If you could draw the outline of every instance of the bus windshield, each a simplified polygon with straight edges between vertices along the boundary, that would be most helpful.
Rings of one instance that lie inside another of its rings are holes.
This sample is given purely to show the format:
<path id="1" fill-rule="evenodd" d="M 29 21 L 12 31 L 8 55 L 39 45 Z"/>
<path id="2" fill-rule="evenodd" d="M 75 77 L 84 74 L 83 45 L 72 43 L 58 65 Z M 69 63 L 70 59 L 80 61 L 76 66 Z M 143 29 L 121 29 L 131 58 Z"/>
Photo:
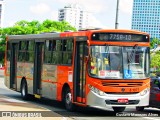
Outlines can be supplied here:
<path id="1" fill-rule="evenodd" d="M 149 48 L 147 47 L 143 47 L 137 46 L 129 47 L 111 46 L 106 45 L 104 46 L 91 46 L 90 55 L 89 70 L 90 76 L 97 78 L 112 79 L 144 79 L 148 77 L 149 77 Z"/>

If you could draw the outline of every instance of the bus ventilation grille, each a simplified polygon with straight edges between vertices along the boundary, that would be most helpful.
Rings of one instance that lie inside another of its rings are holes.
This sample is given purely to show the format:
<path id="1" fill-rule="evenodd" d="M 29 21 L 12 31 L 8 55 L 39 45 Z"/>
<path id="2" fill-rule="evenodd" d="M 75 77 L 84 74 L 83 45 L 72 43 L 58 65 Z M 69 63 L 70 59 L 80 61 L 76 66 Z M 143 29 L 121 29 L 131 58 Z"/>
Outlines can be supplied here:
<path id="1" fill-rule="evenodd" d="M 119 95 L 126 95 L 130 94 L 128 95 L 138 94 L 138 92 L 104 92 L 107 94 L 112 94 L 116 95 L 114 94 Z"/>
<path id="2" fill-rule="evenodd" d="M 120 83 L 114 82 L 102 82 L 103 87 L 104 86 L 117 87 L 135 87 L 142 86 L 143 82 L 136 82 L 132 83 L 126 82 L 118 82 Z"/>

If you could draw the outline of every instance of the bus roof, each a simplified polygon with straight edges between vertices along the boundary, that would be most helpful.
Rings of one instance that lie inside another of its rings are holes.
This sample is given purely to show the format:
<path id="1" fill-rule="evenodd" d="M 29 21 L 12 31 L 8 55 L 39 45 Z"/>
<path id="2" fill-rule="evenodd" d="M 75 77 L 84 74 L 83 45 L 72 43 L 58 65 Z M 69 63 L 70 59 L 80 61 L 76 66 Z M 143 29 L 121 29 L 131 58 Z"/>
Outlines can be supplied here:
<path id="1" fill-rule="evenodd" d="M 8 39 L 10 40 L 14 40 L 27 39 L 36 39 L 34 38 L 38 39 L 36 38 L 43 39 L 49 39 L 62 37 L 66 37 L 79 36 L 86 36 L 90 33 L 99 32 L 104 32 L 113 33 L 111 32 L 115 33 L 113 32 L 117 33 L 115 32 L 120 33 L 127 33 L 142 34 L 149 35 L 148 33 L 135 30 L 131 30 L 119 29 L 106 29 L 90 30 L 88 29 L 86 30 L 74 32 L 67 31 L 67 32 L 56 33 L 50 32 L 52 33 L 45 33 L 35 34 L 19 35 L 8 35 Z"/>

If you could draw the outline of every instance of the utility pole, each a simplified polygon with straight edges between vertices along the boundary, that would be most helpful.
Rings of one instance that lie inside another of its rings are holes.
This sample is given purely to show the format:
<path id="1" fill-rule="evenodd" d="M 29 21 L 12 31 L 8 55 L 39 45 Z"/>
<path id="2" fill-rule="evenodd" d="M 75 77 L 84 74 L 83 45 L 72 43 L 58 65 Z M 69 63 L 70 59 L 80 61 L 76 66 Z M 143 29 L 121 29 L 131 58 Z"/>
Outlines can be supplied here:
<path id="1" fill-rule="evenodd" d="M 116 15 L 115 25 L 115 29 L 118 29 L 118 17 L 119 13 L 118 15 L 119 11 L 119 0 L 117 0 Z"/>

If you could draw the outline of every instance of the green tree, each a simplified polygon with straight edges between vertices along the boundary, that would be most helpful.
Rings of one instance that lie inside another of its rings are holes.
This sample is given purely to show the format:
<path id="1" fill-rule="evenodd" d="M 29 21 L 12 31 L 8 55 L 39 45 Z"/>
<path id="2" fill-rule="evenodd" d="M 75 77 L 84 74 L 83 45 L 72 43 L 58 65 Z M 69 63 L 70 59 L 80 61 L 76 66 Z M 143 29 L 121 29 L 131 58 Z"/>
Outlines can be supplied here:
<path id="1" fill-rule="evenodd" d="M 37 34 L 45 32 L 51 32 L 55 31 L 59 32 L 63 32 L 67 30 L 70 30 L 75 31 L 77 30 L 73 27 L 67 22 L 63 21 L 61 22 L 50 20 L 46 19 L 48 20 L 46 20 L 41 23 L 39 21 L 35 20 L 31 21 L 31 22 L 24 20 L 19 21 L 15 23 L 12 27 L 2 28 L 0 30 L 1 35 L 0 40 L 1 38 L 0 43 L 0 60 L 1 64 L 4 60 L 1 58 L 4 58 L 4 54 L 3 54 L 5 50 L 5 45 L 6 47 L 5 43 L 6 35 L 16 35 L 33 34 Z"/>
<path id="2" fill-rule="evenodd" d="M 67 22 L 63 21 L 60 22 L 49 20 L 48 19 L 46 20 L 42 23 L 42 26 L 43 30 L 41 30 L 45 32 L 46 31 L 52 32 L 55 31 L 59 32 L 63 32 L 67 30 L 70 30 L 75 31 L 77 30 L 73 27 Z"/>
<path id="3" fill-rule="evenodd" d="M 150 47 L 153 48 L 154 48 L 154 46 L 155 44 L 160 45 L 160 42 L 158 38 L 153 38 L 153 39 L 150 43 Z"/>
<path id="4" fill-rule="evenodd" d="M 159 52 L 156 53 L 151 55 L 151 68 L 155 68 L 159 70 L 157 71 L 160 71 L 160 56 Z"/>
<path id="5" fill-rule="evenodd" d="M 48 20 L 48 19 L 46 20 L 41 23 L 39 21 L 35 20 L 31 21 L 31 22 L 24 20 L 19 21 L 15 23 L 12 27 L 9 27 L 1 29 L 1 34 L 4 35 L 17 35 L 32 34 L 38 34 L 44 32 L 51 32 L 55 31 L 59 32 L 63 32 L 67 30 L 77 31 L 76 30 L 76 29 L 67 22 L 63 21 L 59 22 L 58 21 Z"/>
<path id="6" fill-rule="evenodd" d="M 5 43 L 6 35 L 5 37 L 4 35 L 0 37 L 1 41 L 0 39 L 0 51 L 5 51 L 5 49 L 6 41 Z"/>
<path id="7" fill-rule="evenodd" d="M 4 64 L 4 55 L 6 43 L 5 41 L 6 37 L 7 36 L 4 35 L 0 36 L 0 63 L 3 64 Z"/>

